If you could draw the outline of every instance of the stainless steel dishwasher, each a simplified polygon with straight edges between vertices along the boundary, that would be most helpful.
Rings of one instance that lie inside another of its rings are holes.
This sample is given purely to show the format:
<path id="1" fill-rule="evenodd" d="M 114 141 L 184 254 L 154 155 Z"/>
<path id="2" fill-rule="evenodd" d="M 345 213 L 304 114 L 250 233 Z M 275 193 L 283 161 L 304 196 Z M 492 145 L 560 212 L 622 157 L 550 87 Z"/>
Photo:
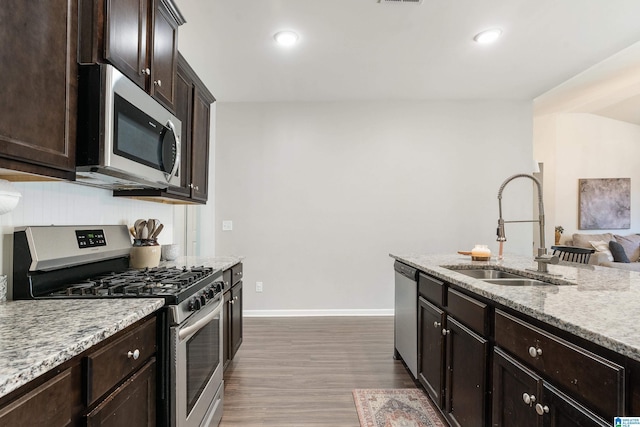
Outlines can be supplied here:
<path id="1" fill-rule="evenodd" d="M 401 358 L 407 366 L 414 378 L 417 378 L 417 271 L 416 269 L 396 261 L 394 264 L 395 276 L 395 301 L 394 306 L 395 310 L 394 321 L 394 343 L 395 347 L 394 356 L 395 360 Z"/>

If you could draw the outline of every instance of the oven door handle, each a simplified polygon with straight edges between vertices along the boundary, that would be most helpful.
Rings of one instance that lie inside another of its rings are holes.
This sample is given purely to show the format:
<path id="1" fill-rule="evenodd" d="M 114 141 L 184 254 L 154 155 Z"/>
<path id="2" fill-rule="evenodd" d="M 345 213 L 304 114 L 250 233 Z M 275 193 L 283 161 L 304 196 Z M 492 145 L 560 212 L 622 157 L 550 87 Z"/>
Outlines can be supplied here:
<path id="1" fill-rule="evenodd" d="M 220 314 L 223 304 L 223 300 L 221 297 L 219 304 L 208 314 L 191 325 L 180 329 L 178 333 L 178 337 L 180 341 L 181 341 L 193 334 L 205 326 L 213 320 L 216 316 Z"/>

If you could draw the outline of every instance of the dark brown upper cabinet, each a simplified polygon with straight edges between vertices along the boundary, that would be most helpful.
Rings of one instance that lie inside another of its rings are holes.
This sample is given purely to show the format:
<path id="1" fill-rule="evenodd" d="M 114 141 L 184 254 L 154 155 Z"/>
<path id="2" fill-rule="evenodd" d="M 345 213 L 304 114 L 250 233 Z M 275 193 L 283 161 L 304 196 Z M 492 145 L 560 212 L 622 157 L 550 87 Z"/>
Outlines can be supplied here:
<path id="1" fill-rule="evenodd" d="M 186 22 L 172 0 L 81 0 L 81 30 L 80 63 L 90 63 L 109 62 L 171 111 L 175 113 L 176 93 L 176 77 L 178 34 L 178 27 Z"/>
<path id="2" fill-rule="evenodd" d="M 0 67 L 2 78 L 0 86 L 0 168 L 63 179 L 75 179 L 75 153 L 77 102 L 77 80 L 78 0 L 56 0 L 40 1 L 6 0 L 0 9 Z"/>

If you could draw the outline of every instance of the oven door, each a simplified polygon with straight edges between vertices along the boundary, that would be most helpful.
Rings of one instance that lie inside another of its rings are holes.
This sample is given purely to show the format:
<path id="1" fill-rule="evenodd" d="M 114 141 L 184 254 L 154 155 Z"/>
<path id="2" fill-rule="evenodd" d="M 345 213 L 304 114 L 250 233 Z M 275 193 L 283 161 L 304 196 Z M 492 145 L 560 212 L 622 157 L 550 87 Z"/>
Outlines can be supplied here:
<path id="1" fill-rule="evenodd" d="M 210 302 L 180 325 L 171 328 L 172 367 L 171 372 L 171 382 L 173 386 L 172 409 L 172 426 L 183 427 L 217 426 L 222 415 L 223 389 L 223 362 L 222 357 L 223 321 L 222 314 L 223 300 L 220 296 L 219 300 Z"/>

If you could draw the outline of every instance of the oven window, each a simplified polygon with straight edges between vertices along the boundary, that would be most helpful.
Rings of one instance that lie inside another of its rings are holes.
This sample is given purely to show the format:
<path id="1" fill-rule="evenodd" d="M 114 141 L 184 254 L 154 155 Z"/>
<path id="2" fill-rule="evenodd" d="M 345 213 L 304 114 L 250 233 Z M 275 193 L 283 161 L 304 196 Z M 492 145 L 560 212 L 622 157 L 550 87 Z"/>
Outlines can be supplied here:
<path id="1" fill-rule="evenodd" d="M 129 159 L 157 169 L 162 170 L 162 134 L 165 129 L 164 126 L 134 106 L 126 100 L 115 93 L 114 104 L 115 121 L 114 126 L 114 151 L 118 154 Z"/>
<path id="2" fill-rule="evenodd" d="M 219 315 L 196 333 L 187 343 L 187 413 L 190 413 L 215 370 L 220 365 L 220 338 L 219 334 L 220 328 L 220 316 Z"/>

